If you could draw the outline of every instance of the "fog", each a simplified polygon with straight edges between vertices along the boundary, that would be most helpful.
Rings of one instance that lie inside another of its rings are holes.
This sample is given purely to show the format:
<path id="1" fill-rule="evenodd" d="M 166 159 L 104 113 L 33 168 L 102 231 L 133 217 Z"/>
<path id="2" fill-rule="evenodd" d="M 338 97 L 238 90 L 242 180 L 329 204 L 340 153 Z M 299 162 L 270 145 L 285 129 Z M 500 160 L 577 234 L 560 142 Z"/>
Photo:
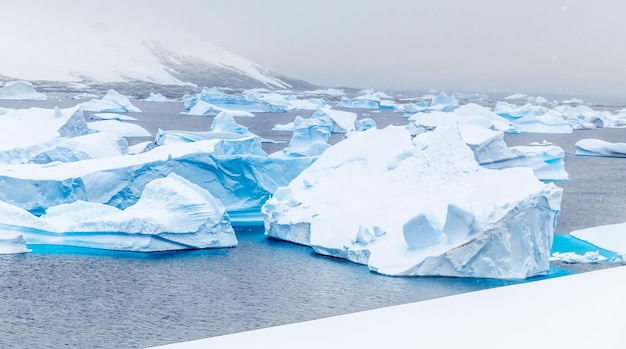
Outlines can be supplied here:
<path id="1" fill-rule="evenodd" d="M 188 0 L 166 1 L 64 1 L 59 3 L 29 0 L 13 4 L 0 4 L 0 13 L 11 15 L 4 19 L 26 23 L 34 21 L 84 21 L 90 25 L 127 26 L 130 30 L 159 31 L 171 25 L 283 74 L 321 85 L 385 89 L 439 90 L 496 93 L 523 93 L 549 96 L 575 96 L 599 101 L 626 102 L 626 69 L 622 68 L 626 58 L 626 48 L 621 37 L 626 31 L 626 3 L 611 1 L 511 1 L 483 0 L 471 1 L 453 0 L 427 1 L 377 0 L 353 1 L 308 0 L 298 1 L 264 0 L 198 1 Z"/>

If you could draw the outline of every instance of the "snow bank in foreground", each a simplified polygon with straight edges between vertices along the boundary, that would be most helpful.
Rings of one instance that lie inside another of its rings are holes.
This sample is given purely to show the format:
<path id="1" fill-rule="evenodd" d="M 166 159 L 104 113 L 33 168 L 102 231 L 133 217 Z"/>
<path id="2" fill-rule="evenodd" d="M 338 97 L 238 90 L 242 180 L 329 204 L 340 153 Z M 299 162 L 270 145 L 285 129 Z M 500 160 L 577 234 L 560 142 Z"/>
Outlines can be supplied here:
<path id="1" fill-rule="evenodd" d="M 389 275 L 441 275 L 498 278 L 523 278 L 547 272 L 549 265 L 549 254 L 563 190 L 554 185 L 541 183 L 528 168 L 512 168 L 495 171 L 481 167 L 474 159 L 474 154 L 462 140 L 456 127 L 442 126 L 412 138 L 406 128 L 388 127 L 383 130 L 370 130 L 356 134 L 330 148 L 310 167 L 305 170 L 286 187 L 279 189 L 263 208 L 267 236 L 311 246 L 319 253 L 344 258 L 367 265 L 374 271 Z"/>

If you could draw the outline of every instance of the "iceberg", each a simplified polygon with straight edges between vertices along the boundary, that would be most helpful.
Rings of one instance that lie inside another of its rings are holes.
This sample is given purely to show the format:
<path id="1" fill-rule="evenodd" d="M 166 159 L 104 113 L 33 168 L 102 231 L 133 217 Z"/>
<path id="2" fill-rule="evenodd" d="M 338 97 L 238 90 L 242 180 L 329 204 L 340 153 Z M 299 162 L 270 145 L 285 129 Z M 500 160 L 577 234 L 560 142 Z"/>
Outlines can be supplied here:
<path id="1" fill-rule="evenodd" d="M 289 145 L 284 149 L 271 155 L 271 157 L 287 157 L 318 156 L 331 146 L 328 143 L 335 123 L 328 115 L 323 113 L 308 119 L 307 120 L 297 115 L 293 123 L 293 134 Z"/>
<path id="2" fill-rule="evenodd" d="M 440 94 L 431 99 L 429 110 L 435 110 L 439 111 L 446 112 L 452 111 L 459 107 L 459 102 L 454 96 L 450 96 L 444 92 L 441 92 Z"/>
<path id="3" fill-rule="evenodd" d="M 236 110 L 228 109 L 221 108 L 201 100 L 195 103 L 189 110 L 185 112 L 181 112 L 181 114 L 190 115 L 204 115 L 211 116 L 219 114 L 223 112 L 228 112 L 231 116 L 248 117 L 254 117 L 254 114 L 246 111 L 240 110 Z"/>
<path id="4" fill-rule="evenodd" d="M 3 230 L 0 234 L 0 255 L 5 254 L 13 254 L 26 253 L 31 251 L 26 247 L 26 242 L 21 234 L 11 233 Z"/>
<path id="5" fill-rule="evenodd" d="M 497 102 L 494 108 L 495 113 L 509 120 L 514 127 L 521 133 L 573 133 L 573 126 L 566 120 L 560 112 L 541 106 L 534 106 L 530 104 L 526 104 L 522 106 L 517 106 L 504 102 Z"/>
<path id="6" fill-rule="evenodd" d="M 585 156 L 612 157 L 626 157 L 626 143 L 613 143 L 597 139 L 593 139 L 592 138 L 579 140 L 575 145 L 576 151 L 576 155 Z"/>
<path id="7" fill-rule="evenodd" d="M 217 139 L 164 145 L 140 154 L 117 156 L 64 163 L 7 165 L 0 167 L 0 200 L 25 209 L 35 214 L 41 214 L 49 207 L 80 200 L 111 205 L 123 209 L 136 203 L 146 183 L 174 172 L 207 190 L 224 204 L 233 221 L 243 221 L 260 222 L 260 207 L 279 186 L 284 186 L 315 160 L 307 157 L 283 159 L 239 153 L 250 149 L 250 142 L 261 148 L 259 137 L 253 135 L 232 140 Z"/>
<path id="8" fill-rule="evenodd" d="M 71 138 L 61 137 L 54 138 L 45 142 L 22 147 L 17 147 L 0 151 L 0 163 L 5 164 L 25 164 L 29 163 L 40 164 L 45 164 L 58 161 L 61 162 L 69 162 L 90 159 L 124 155 L 128 153 L 128 143 L 125 138 L 106 133 L 94 133 Z"/>
<path id="9" fill-rule="evenodd" d="M 124 96 L 111 88 L 101 100 L 95 99 L 79 104 L 84 111 L 98 112 L 123 113 L 130 112 L 141 112 L 141 110 L 132 104 L 128 98 L 129 97 Z"/>
<path id="10" fill-rule="evenodd" d="M 0 123 L 0 151 L 6 151 L 17 148 L 22 148 L 31 146 L 51 140 L 57 137 L 74 137 L 87 134 L 91 132 L 88 127 L 81 109 L 74 107 L 73 108 L 61 109 L 57 108 L 53 109 L 32 108 L 11 110 L 2 116 L 2 123 Z"/>
<path id="11" fill-rule="evenodd" d="M 342 97 L 340 101 L 337 105 L 337 107 L 344 108 L 354 108 L 371 109 L 375 109 L 380 107 L 381 100 L 379 96 L 374 94 L 372 90 L 367 90 L 365 95 L 360 96 L 352 98 L 346 97 Z"/>
<path id="12" fill-rule="evenodd" d="M 45 94 L 37 92 L 31 82 L 25 81 L 12 81 L 7 83 L 0 87 L 0 100 L 45 100 L 48 98 Z"/>
<path id="13" fill-rule="evenodd" d="M 146 184 L 137 202 L 123 210 L 102 204 L 80 201 L 48 208 L 43 216 L 36 217 L 25 211 L 21 212 L 15 207 L 8 212 L 17 212 L 28 219 L 18 223 L 13 219 L 5 220 L 6 214 L 1 214 L 0 226 L 10 226 L 15 232 L 20 232 L 27 245 L 58 245 L 143 252 L 203 248 L 230 247 L 237 245 L 237 240 L 223 205 L 207 191 L 190 182 L 174 173 L 170 173 L 167 177 L 153 180 Z M 6 209 L 9 205 L 4 203 L 1 208 Z"/>
<path id="14" fill-rule="evenodd" d="M 130 138 L 145 137 L 150 137 L 152 136 L 149 131 L 138 125 L 133 123 L 125 122 L 118 120 L 113 119 L 109 120 L 104 120 L 89 122 L 88 125 L 89 129 L 98 132 L 104 132 L 113 134 L 122 137 Z"/>
<path id="15" fill-rule="evenodd" d="M 176 102 L 176 100 L 173 100 L 166 97 L 160 93 L 158 93 L 150 92 L 150 94 L 146 99 L 145 97 L 144 101 L 153 102 Z"/>
<path id="16" fill-rule="evenodd" d="M 356 127 L 356 123 L 357 117 L 356 113 L 331 109 L 327 108 L 320 108 L 310 117 L 312 118 L 327 117 L 331 119 L 333 125 L 332 132 L 339 133 L 345 133 L 355 131 Z"/>
<path id="17" fill-rule="evenodd" d="M 488 120 L 491 124 L 491 128 L 507 133 L 518 133 L 514 126 L 506 119 L 502 117 L 488 109 L 484 107 L 474 103 L 468 103 L 457 108 L 452 112 L 455 114 L 466 118 Z"/>
<path id="18" fill-rule="evenodd" d="M 497 278 L 524 278 L 544 273 L 549 269 L 549 256 L 557 215 L 560 209 L 562 190 L 553 184 L 540 182 L 529 168 L 487 169 L 477 163 L 472 152 L 461 138 L 457 126 L 445 125 L 412 137 L 405 128 L 394 126 L 357 133 L 326 150 L 316 162 L 291 181 L 290 185 L 278 189 L 262 208 L 267 236 L 310 246 L 318 253 L 347 259 L 356 263 L 367 264 L 370 269 L 381 274 L 400 276 L 433 275 Z"/>
<path id="19" fill-rule="evenodd" d="M 129 121 L 137 121 L 138 119 L 134 117 L 126 115 L 114 113 L 94 113 L 89 116 L 90 121 L 91 120 L 96 120 L 94 121 L 103 120 L 110 120 Z"/>
<path id="20" fill-rule="evenodd" d="M 611 224 L 583 229 L 570 232 L 571 236 L 598 247 L 593 250 L 600 250 L 606 259 L 610 261 L 626 261 L 626 234 L 623 233 L 626 229 L 626 223 L 620 223 L 616 224 Z M 615 254 L 612 256 L 606 253 L 607 251 Z"/>
<path id="21" fill-rule="evenodd" d="M 275 93 L 262 93 L 258 91 L 249 91 L 240 95 L 223 93 L 214 87 L 212 88 L 204 88 L 198 95 L 186 95 L 182 98 L 185 109 L 188 113 L 195 113 L 192 115 L 208 115 L 206 110 L 204 114 L 196 114 L 200 111 L 194 108 L 201 101 L 207 103 L 216 109 L 215 114 L 224 110 L 234 110 L 252 113 L 261 112 L 286 112 L 293 109 L 289 102 L 283 97 Z"/>

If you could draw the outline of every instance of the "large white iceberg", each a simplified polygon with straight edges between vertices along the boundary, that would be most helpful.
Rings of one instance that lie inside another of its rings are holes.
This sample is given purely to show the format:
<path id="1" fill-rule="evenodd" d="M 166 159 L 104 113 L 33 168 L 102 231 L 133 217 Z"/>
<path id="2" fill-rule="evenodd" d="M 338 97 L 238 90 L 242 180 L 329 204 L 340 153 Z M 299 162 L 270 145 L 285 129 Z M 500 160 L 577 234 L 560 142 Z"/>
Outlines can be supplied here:
<path id="1" fill-rule="evenodd" d="M 101 100 L 95 99 L 90 99 L 92 100 L 80 104 L 81 108 L 86 111 L 99 112 L 124 113 L 127 112 L 141 112 L 141 110 L 132 104 L 129 99 L 125 96 L 112 89 L 111 88 Z"/>
<path id="2" fill-rule="evenodd" d="M 12 82 L 7 82 L 4 86 L 0 87 L 0 100 L 4 99 L 7 100 L 45 100 L 48 98 L 45 94 L 37 92 L 31 82 L 25 81 L 10 81 Z"/>
<path id="3" fill-rule="evenodd" d="M 198 248 L 231 247 L 236 245 L 237 241 L 224 206 L 208 192 L 178 175 L 172 173 L 167 176 L 147 183 L 137 203 L 123 210 L 103 204 L 80 201 L 48 208 L 43 216 L 36 217 L 27 212 L 4 203 L 0 207 L 0 225 L 15 234 L 19 232 L 28 245 L 46 244 L 146 252 Z M 15 218 L 7 218 L 9 213 L 23 219 L 17 222 Z"/>
<path id="4" fill-rule="evenodd" d="M 390 126 L 382 130 L 369 130 L 352 136 L 330 148 L 286 187 L 278 189 L 274 195 L 263 207 L 266 232 L 268 236 L 311 246 L 318 253 L 344 258 L 367 265 L 371 270 L 388 275 L 440 275 L 497 278 L 523 278 L 544 273 L 549 269 L 549 254 L 563 190 L 552 184 L 544 184 L 535 177 L 530 168 L 486 169 L 477 163 L 472 152 L 462 140 L 456 127 L 441 126 L 412 138 L 405 128 Z"/>

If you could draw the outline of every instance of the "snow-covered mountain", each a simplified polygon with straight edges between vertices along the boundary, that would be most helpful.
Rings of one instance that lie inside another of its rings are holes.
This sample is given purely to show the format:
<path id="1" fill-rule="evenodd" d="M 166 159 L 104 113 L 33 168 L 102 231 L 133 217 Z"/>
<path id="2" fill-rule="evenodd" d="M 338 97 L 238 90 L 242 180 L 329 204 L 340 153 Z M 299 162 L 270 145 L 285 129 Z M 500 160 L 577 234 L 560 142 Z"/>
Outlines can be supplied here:
<path id="1" fill-rule="evenodd" d="M 0 45 L 0 76 L 2 80 L 20 79 L 32 81 L 76 82 L 95 83 L 146 82 L 161 85 L 175 85 L 220 86 L 236 88 L 266 87 L 280 89 L 312 86 L 305 82 L 285 77 L 242 57 L 212 45 L 190 33 L 179 31 L 175 28 L 160 28 L 158 33 L 148 31 L 140 25 L 133 27 L 102 23 L 72 22 L 57 23 L 48 21 L 43 23 L 35 19 L 29 22 L 0 21 L 0 32 L 4 33 Z"/>

